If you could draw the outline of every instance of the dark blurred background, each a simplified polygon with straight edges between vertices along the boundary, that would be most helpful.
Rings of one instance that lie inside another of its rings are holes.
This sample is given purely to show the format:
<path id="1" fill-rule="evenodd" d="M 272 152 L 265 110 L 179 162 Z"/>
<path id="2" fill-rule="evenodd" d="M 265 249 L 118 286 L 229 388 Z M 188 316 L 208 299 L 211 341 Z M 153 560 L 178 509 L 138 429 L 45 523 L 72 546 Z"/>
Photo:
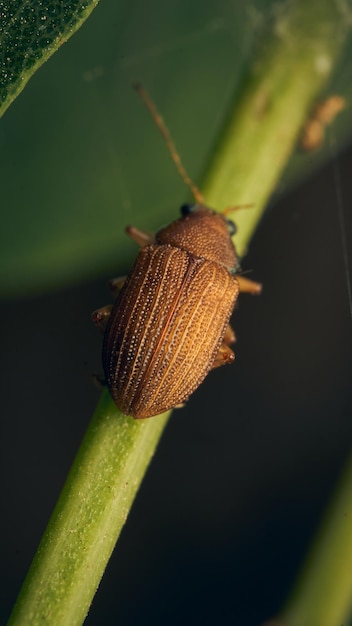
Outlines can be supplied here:
<path id="1" fill-rule="evenodd" d="M 87 624 L 191 624 L 226 624 L 257 625 L 279 608 L 290 588 L 344 464 L 350 452 L 352 436 L 352 322 L 349 308 L 333 167 L 329 164 L 317 175 L 269 209 L 254 238 L 243 266 L 265 285 L 260 299 L 243 295 L 233 319 L 238 337 L 236 364 L 212 373 L 183 409 L 174 412 L 109 565 L 88 618 Z M 100 369 L 100 336 L 89 320 L 91 310 L 109 301 L 105 277 L 98 281 L 36 298 L 1 303 L 2 413 L 1 460 L 3 464 L 2 567 L 1 619 L 5 619 L 18 591 L 100 393 L 91 384 L 90 374 Z M 352 150 L 335 159 L 341 179 L 349 251 L 352 244 L 350 207 Z"/>
<path id="2" fill-rule="evenodd" d="M 260 298 L 243 295 L 232 320 L 238 339 L 235 365 L 212 372 L 186 406 L 172 415 L 99 589 L 87 620 L 88 626 L 187 624 L 257 626 L 276 613 L 288 594 L 350 452 L 352 436 L 352 323 L 339 211 L 340 190 L 348 255 L 352 259 L 351 175 L 352 149 L 338 155 L 328 147 L 329 163 L 291 191 L 283 185 L 264 215 L 242 267 L 265 286 Z M 90 321 L 90 312 L 110 301 L 106 280 L 129 269 L 113 259 L 121 251 L 116 239 L 138 205 L 141 217 L 133 217 L 137 226 L 152 229 L 166 222 L 154 215 L 151 223 L 143 208 L 155 194 L 155 205 L 173 220 L 186 194 L 160 144 L 160 156 L 148 146 L 156 132 L 138 101 L 129 112 L 132 96 L 126 95 L 130 78 L 141 78 L 151 89 L 181 148 L 193 177 L 198 180 L 208 150 L 220 124 L 233 87 L 226 62 L 232 39 L 228 17 L 235 13 L 231 3 L 202 3 L 202 15 L 182 3 L 190 36 L 181 19 L 177 24 L 176 1 L 162 12 L 141 13 L 139 25 L 131 18 L 136 1 L 119 4 L 119 17 L 127 26 L 119 32 L 119 44 L 126 52 L 118 69 L 99 58 L 100 45 L 93 37 L 95 22 L 91 21 L 35 77 L 2 120 L 16 161 L 17 141 L 28 131 L 30 149 L 21 155 L 21 170 L 33 169 L 27 179 L 5 176 L 14 195 L 21 186 L 28 201 L 26 226 L 17 215 L 19 199 L 7 206 L 6 220 L 14 219 L 16 235 L 5 234 L 9 244 L 36 237 L 35 209 L 42 203 L 48 214 L 39 221 L 52 220 L 55 235 L 68 226 L 58 210 L 73 198 L 72 218 L 83 230 L 92 188 L 100 200 L 98 213 L 92 199 L 98 241 L 104 236 L 98 227 L 109 200 L 120 214 L 111 220 L 109 249 L 104 260 L 105 268 L 94 271 L 94 278 L 71 282 L 71 287 L 52 287 L 47 294 L 3 299 L 0 308 L 2 428 L 0 441 L 2 469 L 1 587 L 0 622 L 6 621 L 99 397 L 90 375 L 100 371 L 101 337 Z M 184 29 L 182 37 L 168 46 L 168 25 Z M 248 55 L 249 38 L 239 32 L 236 41 L 243 56 Z M 70 176 L 82 178 L 82 197 L 69 188 Z M 66 144 L 67 117 L 73 108 L 76 116 L 68 127 L 72 142 Z M 88 62 L 78 46 L 85 38 L 90 51 Z M 102 2 L 90 20 L 100 19 L 106 7 Z M 132 258 L 136 247 L 126 239 L 125 248 Z M 72 225 L 72 243 L 66 247 L 70 255 L 77 237 Z M 108 175 L 116 180 L 116 194 L 107 183 Z M 35 107 L 37 102 L 46 110 L 46 118 Z M 82 153 L 92 160 L 81 167 Z M 57 162 L 68 166 L 57 175 Z M 69 102 L 64 86 L 71 80 Z M 81 82 L 84 68 L 93 69 Z M 80 158 L 73 150 L 82 142 Z M 38 130 L 44 133 L 38 150 Z M 44 185 L 53 186 L 52 198 Z M 34 169 L 39 164 L 37 187 Z M 116 26 L 106 17 L 107 28 Z M 40 265 L 47 263 L 44 251 Z"/>

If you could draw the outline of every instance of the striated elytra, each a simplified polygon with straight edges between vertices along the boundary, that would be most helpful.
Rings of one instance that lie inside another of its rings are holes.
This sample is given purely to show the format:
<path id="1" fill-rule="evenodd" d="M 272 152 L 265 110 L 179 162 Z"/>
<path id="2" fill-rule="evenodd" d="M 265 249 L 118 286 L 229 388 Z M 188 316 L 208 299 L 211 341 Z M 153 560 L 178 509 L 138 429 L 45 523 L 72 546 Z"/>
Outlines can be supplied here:
<path id="1" fill-rule="evenodd" d="M 240 289 L 259 294 L 261 285 L 234 275 L 239 264 L 230 235 L 234 228 L 233 221 L 201 204 L 187 205 L 181 208 L 182 217 L 157 232 L 154 238 L 133 227 L 128 227 L 127 232 L 142 247 L 128 278 L 112 280 L 112 289 L 119 294 L 113 307 L 104 307 L 93 314 L 94 322 L 104 330 L 103 353 L 103 365 L 106 383 L 113 399 L 122 412 L 137 419 L 151 417 L 184 403 L 200 384 L 211 369 L 233 361 L 235 356 L 230 346 L 236 339 L 229 322 Z"/>

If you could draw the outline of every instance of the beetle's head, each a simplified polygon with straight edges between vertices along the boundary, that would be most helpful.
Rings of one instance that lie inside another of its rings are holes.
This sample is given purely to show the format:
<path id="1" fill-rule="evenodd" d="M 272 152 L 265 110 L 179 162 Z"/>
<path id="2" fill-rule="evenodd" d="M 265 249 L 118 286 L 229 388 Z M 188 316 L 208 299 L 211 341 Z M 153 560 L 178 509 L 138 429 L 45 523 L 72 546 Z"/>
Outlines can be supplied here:
<path id="1" fill-rule="evenodd" d="M 195 256 L 218 263 L 226 267 L 230 271 L 234 271 L 238 266 L 238 260 L 234 246 L 231 239 L 236 230 L 235 224 L 223 215 L 201 204 L 183 205 L 181 208 L 182 217 L 157 232 L 155 239 L 157 243 L 170 245 L 181 248 L 189 252 Z"/>

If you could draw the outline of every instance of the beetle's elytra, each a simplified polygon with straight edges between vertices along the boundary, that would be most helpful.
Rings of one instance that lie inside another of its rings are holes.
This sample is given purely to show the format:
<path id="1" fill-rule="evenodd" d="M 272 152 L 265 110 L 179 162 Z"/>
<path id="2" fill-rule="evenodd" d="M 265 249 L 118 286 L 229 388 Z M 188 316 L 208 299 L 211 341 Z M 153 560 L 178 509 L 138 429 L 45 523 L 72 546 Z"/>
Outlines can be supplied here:
<path id="1" fill-rule="evenodd" d="M 138 86 L 140 92 L 168 144 L 171 154 L 182 176 L 191 187 L 198 204 L 182 206 L 182 217 L 160 230 L 152 237 L 133 227 L 127 227 L 127 233 L 142 247 L 128 278 L 112 280 L 112 287 L 118 294 L 115 304 L 98 310 L 93 315 L 93 321 L 105 331 L 103 343 L 103 365 L 106 383 L 113 399 L 123 413 L 138 419 L 154 416 L 185 402 L 200 384 L 211 369 L 233 361 L 235 357 L 230 345 L 236 340 L 229 321 L 240 290 L 258 294 L 261 288 L 259 284 L 235 275 L 238 268 L 238 261 L 231 237 L 235 229 L 232 221 L 205 206 L 201 194 L 186 174 L 167 130 L 146 93 Z"/>

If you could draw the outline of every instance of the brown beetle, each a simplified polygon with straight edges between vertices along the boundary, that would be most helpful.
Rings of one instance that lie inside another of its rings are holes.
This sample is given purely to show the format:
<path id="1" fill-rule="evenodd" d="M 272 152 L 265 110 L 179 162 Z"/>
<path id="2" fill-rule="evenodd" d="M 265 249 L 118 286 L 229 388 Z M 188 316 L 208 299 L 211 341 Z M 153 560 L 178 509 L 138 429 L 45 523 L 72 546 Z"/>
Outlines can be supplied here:
<path id="1" fill-rule="evenodd" d="M 201 194 L 186 174 L 168 132 L 145 91 L 138 85 L 140 92 L 168 144 L 172 156 L 182 176 L 191 187 L 198 204 L 182 206 L 182 217 L 160 230 L 152 237 L 131 226 L 126 229 L 129 236 L 142 246 L 134 265 L 126 280 L 118 279 L 112 282 L 112 289 L 119 292 L 114 307 L 105 307 L 93 313 L 93 321 L 105 331 L 103 345 L 103 365 L 106 383 L 113 399 L 123 413 L 138 419 L 154 416 L 185 402 L 200 384 L 211 369 L 233 361 L 235 356 L 229 345 L 236 340 L 229 322 L 240 289 L 258 294 L 262 287 L 257 283 L 234 275 L 238 268 L 238 261 L 231 237 L 235 229 L 233 222 L 203 204 Z"/>

